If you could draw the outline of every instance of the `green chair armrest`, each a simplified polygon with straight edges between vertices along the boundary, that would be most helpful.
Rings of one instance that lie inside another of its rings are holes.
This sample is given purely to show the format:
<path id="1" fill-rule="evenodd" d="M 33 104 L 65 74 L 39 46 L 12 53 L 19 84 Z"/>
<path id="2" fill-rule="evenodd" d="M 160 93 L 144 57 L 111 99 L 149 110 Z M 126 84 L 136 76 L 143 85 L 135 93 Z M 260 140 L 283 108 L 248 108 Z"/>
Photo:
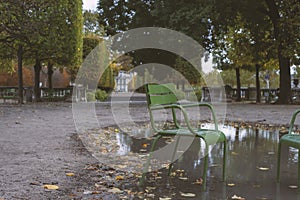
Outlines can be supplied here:
<path id="1" fill-rule="evenodd" d="M 288 134 L 291 134 L 294 126 L 295 121 L 297 116 L 300 111 L 300 109 L 299 109 L 295 111 L 292 116 L 290 123 L 289 131 Z"/>
<path id="2" fill-rule="evenodd" d="M 192 127 L 189 121 L 189 118 L 187 113 L 183 107 L 182 105 L 176 104 L 172 104 L 168 105 L 161 105 L 157 106 L 159 105 L 148 107 L 152 110 L 170 109 L 178 109 L 183 113 L 184 119 L 185 122 L 189 130 L 192 134 L 197 135 L 197 134 Z M 155 125 L 153 121 L 154 120 L 151 120 L 152 126 L 153 127 L 155 127 Z M 154 128 L 155 131 L 159 131 L 158 129 Z"/>
<path id="3" fill-rule="evenodd" d="M 213 106 L 207 103 L 194 103 L 192 104 L 188 104 L 182 105 L 183 108 L 194 107 L 208 107 L 210 110 L 212 114 L 213 119 L 215 127 L 215 130 L 218 130 L 218 124 L 215 112 L 213 107 L 211 107 Z"/>

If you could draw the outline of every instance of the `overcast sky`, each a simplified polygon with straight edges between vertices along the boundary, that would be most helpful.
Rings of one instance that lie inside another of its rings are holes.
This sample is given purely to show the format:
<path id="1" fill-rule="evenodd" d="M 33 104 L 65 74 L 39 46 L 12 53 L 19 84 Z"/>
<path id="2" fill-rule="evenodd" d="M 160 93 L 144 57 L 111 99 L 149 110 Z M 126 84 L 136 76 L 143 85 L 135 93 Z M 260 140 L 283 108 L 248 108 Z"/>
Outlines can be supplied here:
<path id="1" fill-rule="evenodd" d="M 96 10 L 98 0 L 83 0 L 83 9 L 86 10 Z"/>

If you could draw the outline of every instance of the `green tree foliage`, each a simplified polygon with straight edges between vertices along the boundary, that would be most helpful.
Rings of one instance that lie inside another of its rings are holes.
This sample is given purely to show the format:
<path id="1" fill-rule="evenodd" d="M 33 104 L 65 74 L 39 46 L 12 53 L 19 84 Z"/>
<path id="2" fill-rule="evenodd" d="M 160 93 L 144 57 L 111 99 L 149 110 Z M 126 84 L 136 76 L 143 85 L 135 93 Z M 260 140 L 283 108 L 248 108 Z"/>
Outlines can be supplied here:
<path id="1" fill-rule="evenodd" d="M 186 0 L 179 1 L 167 0 L 141 0 L 137 1 L 129 0 L 121 0 L 117 1 L 109 0 L 99 0 L 100 23 L 104 24 L 107 28 L 107 33 L 111 34 L 132 28 L 146 26 L 157 26 L 169 28 L 182 32 L 192 37 L 205 47 L 206 50 L 215 52 L 215 60 L 222 64 L 220 66 L 229 61 L 228 54 L 234 61 L 229 62 L 232 66 L 236 67 L 246 63 L 251 64 L 252 67 L 256 66 L 257 70 L 261 69 L 270 60 L 276 60 L 280 69 L 280 103 L 288 103 L 290 96 L 290 66 L 299 62 L 299 42 L 300 34 L 299 27 L 300 15 L 299 17 L 300 4 L 298 0 L 288 0 L 284 1 L 276 0 L 248 0 L 244 1 L 236 0 L 217 0 L 213 1 L 203 0 L 190 1 Z M 235 47 L 228 53 L 224 42 L 232 37 L 232 41 L 226 41 L 235 43 Z"/>
<path id="2" fill-rule="evenodd" d="M 250 31 L 254 47 L 251 53 L 257 66 L 258 64 L 261 68 L 262 64 L 272 59 L 276 58 L 280 69 L 280 103 L 288 103 L 290 99 L 290 66 L 299 56 L 299 5 L 300 7 L 299 1 L 292 0 L 282 1 L 277 0 L 251 1 L 244 1 L 230 0 L 226 1 L 216 0 L 214 6 L 214 16 L 212 16 L 212 21 L 214 25 L 213 34 L 213 39 L 215 47 L 222 47 L 222 39 L 226 38 L 228 32 L 228 28 L 235 25 L 235 19 L 240 15 L 245 23 L 245 27 Z M 218 55 L 222 55 L 221 51 Z"/>
<path id="3" fill-rule="evenodd" d="M 115 84 L 114 77 L 113 69 L 111 66 L 113 65 L 110 65 L 103 73 L 98 83 L 98 87 L 109 92 L 109 91 L 113 90 Z M 91 60 L 93 59 L 88 57 L 88 56 L 100 43 L 103 39 L 93 36 L 95 37 L 85 37 L 83 40 L 83 59 L 87 59 Z M 92 73 L 87 75 L 85 76 L 87 77 L 93 76 L 93 70 L 92 70 L 88 73 Z"/>
<path id="4" fill-rule="evenodd" d="M 69 66 L 69 69 L 72 73 L 76 71 L 80 65 L 82 57 L 82 1 L 80 0 L 73 1 L 69 0 L 60 0 L 56 1 L 52 0 L 46 1 L 37 0 L 27 1 L 21 0 L 11 1 L 5 0 L 0 2 L 1 14 L 1 19 L 2 23 L 0 29 L 1 42 L 9 45 L 17 51 L 19 55 L 26 57 L 27 62 L 34 63 L 35 75 L 35 96 L 38 101 L 40 96 L 39 83 L 39 77 L 42 63 L 48 63 L 51 67 L 54 63 L 60 65 Z M 22 67 L 22 63 L 18 64 Z M 18 71 L 23 71 L 19 69 Z"/>
<path id="5" fill-rule="evenodd" d="M 98 18 L 99 16 L 97 12 L 89 10 L 85 10 L 83 14 L 84 23 L 84 35 L 87 36 L 100 36 L 104 35 L 103 30 L 103 25 L 102 27 L 99 23 L 99 19 Z"/>
<path id="6" fill-rule="evenodd" d="M 145 0 L 134 1 L 132 0 L 121 0 L 117 1 L 109 0 L 100 0 L 98 6 L 100 24 L 103 24 L 107 35 L 113 35 L 119 32 L 133 28 L 149 26 L 156 26 L 169 28 L 191 34 L 199 41 L 204 42 L 203 35 L 200 35 L 201 30 L 208 32 L 206 24 L 208 22 L 203 19 L 201 25 L 197 24 L 197 21 L 202 21 L 198 18 L 192 20 L 192 16 L 196 13 L 196 8 L 200 8 L 199 1 L 193 2 L 189 1 L 173 1 L 161 0 L 163 1 Z M 189 64 L 181 62 L 176 63 L 177 55 L 172 54 L 172 53 L 157 49 L 142 49 L 130 53 L 129 55 L 133 57 L 133 64 L 137 65 L 149 63 L 160 63 L 180 69 L 179 71 L 183 73 L 186 78 L 193 84 L 197 82 L 195 75 L 195 70 Z M 194 28 L 188 27 L 183 24 L 178 25 L 186 20 L 191 20 L 194 22 Z M 184 17 L 184 13 L 193 12 L 194 13 L 189 13 L 189 16 Z M 142 75 L 146 72 L 142 71 L 138 74 Z M 185 66 L 188 67 L 183 70 L 181 68 Z"/>
<path id="7" fill-rule="evenodd" d="M 179 57 L 177 57 L 176 62 L 174 66 L 175 71 L 176 70 L 186 78 L 190 83 L 190 84 L 197 85 L 200 83 L 200 79 L 201 75 L 190 63 L 183 59 Z"/>

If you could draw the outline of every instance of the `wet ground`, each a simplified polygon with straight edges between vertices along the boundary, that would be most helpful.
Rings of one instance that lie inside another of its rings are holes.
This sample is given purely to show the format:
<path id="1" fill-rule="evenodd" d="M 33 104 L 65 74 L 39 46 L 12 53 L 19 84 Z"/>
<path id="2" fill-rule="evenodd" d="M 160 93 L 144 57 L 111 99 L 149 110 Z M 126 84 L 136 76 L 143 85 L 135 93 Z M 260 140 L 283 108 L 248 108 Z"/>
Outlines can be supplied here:
<path id="1" fill-rule="evenodd" d="M 280 184 L 276 184 L 276 168 L 278 140 L 280 135 L 277 127 L 244 125 L 241 129 L 235 124 L 230 124 L 234 126 L 226 125 L 221 128 L 225 133 L 228 140 L 227 175 L 226 183 L 222 181 L 222 149 L 218 145 L 213 148 L 209 154 L 209 159 L 208 182 L 206 191 L 201 190 L 201 181 L 203 166 L 203 156 L 201 153 L 201 142 L 196 138 L 188 149 L 174 164 L 171 175 L 167 176 L 168 170 L 163 168 L 159 170 L 149 173 L 144 184 L 144 197 L 166 198 L 179 199 L 247 199 L 296 199 L 300 198 L 296 188 L 297 184 L 297 162 L 298 152 L 291 148 L 283 148 L 282 160 L 281 179 Z M 117 133 L 117 140 L 123 144 L 123 148 L 131 152 L 139 152 L 142 148 L 146 149 L 144 144 L 152 142 L 144 139 L 138 140 L 122 133 Z M 160 143 L 161 147 L 167 145 Z"/>
<path id="2" fill-rule="evenodd" d="M 190 150 L 174 166 L 172 177 L 167 178 L 165 169 L 159 170 L 156 175 L 150 172 L 148 180 L 156 180 L 148 183 L 148 188 L 136 188 L 136 183 L 140 176 L 125 170 L 114 169 L 108 165 L 102 164 L 92 156 L 93 152 L 88 152 L 82 142 L 78 139 L 72 113 L 72 105 L 68 103 L 42 103 L 40 104 L 29 104 L 21 106 L 0 105 L 0 199 L 110 199 L 126 198 L 133 199 L 139 197 L 153 199 L 163 198 L 182 199 L 188 198 L 201 199 L 229 199 L 234 195 L 250 199 L 296 199 L 296 190 L 289 187 L 295 185 L 297 171 L 296 167 L 297 155 L 295 151 L 285 151 L 286 160 L 282 162 L 282 180 L 279 188 L 275 182 L 275 174 L 278 134 L 275 130 L 259 130 L 258 133 L 249 129 L 242 129 L 236 136 L 234 128 L 227 135 L 230 144 L 228 154 L 228 179 L 226 183 L 221 183 L 220 154 L 216 147 L 211 154 L 207 192 L 202 192 L 196 180 L 201 178 L 202 163 L 197 154 L 197 142 L 193 143 Z M 299 106 L 258 105 L 252 104 L 228 104 L 226 121 L 248 122 L 271 125 L 288 125 L 292 112 Z M 109 105 L 105 104 L 96 104 L 96 116 L 102 127 L 117 127 Z M 149 121 L 148 113 L 145 104 L 139 104 L 130 107 L 130 115 L 135 122 L 142 123 Z M 50 190 L 42 187 L 47 184 L 59 186 L 59 190 Z M 182 197 L 193 194 L 197 197 Z M 121 123 L 127 123 L 125 118 Z M 68 173 L 75 173 L 69 177 Z"/>

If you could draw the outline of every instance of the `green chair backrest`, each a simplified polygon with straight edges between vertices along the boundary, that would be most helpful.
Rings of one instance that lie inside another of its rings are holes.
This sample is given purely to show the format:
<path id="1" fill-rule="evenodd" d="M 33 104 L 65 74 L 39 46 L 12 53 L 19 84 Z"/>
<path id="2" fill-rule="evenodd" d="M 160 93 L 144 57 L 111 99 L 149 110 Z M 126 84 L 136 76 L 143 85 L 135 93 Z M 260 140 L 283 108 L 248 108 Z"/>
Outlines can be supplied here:
<path id="1" fill-rule="evenodd" d="M 146 87 L 146 93 L 148 106 L 159 105 L 175 104 L 178 100 L 172 89 L 173 87 L 175 90 L 175 85 L 173 84 L 159 84 L 161 85 L 155 84 L 147 84 Z"/>

